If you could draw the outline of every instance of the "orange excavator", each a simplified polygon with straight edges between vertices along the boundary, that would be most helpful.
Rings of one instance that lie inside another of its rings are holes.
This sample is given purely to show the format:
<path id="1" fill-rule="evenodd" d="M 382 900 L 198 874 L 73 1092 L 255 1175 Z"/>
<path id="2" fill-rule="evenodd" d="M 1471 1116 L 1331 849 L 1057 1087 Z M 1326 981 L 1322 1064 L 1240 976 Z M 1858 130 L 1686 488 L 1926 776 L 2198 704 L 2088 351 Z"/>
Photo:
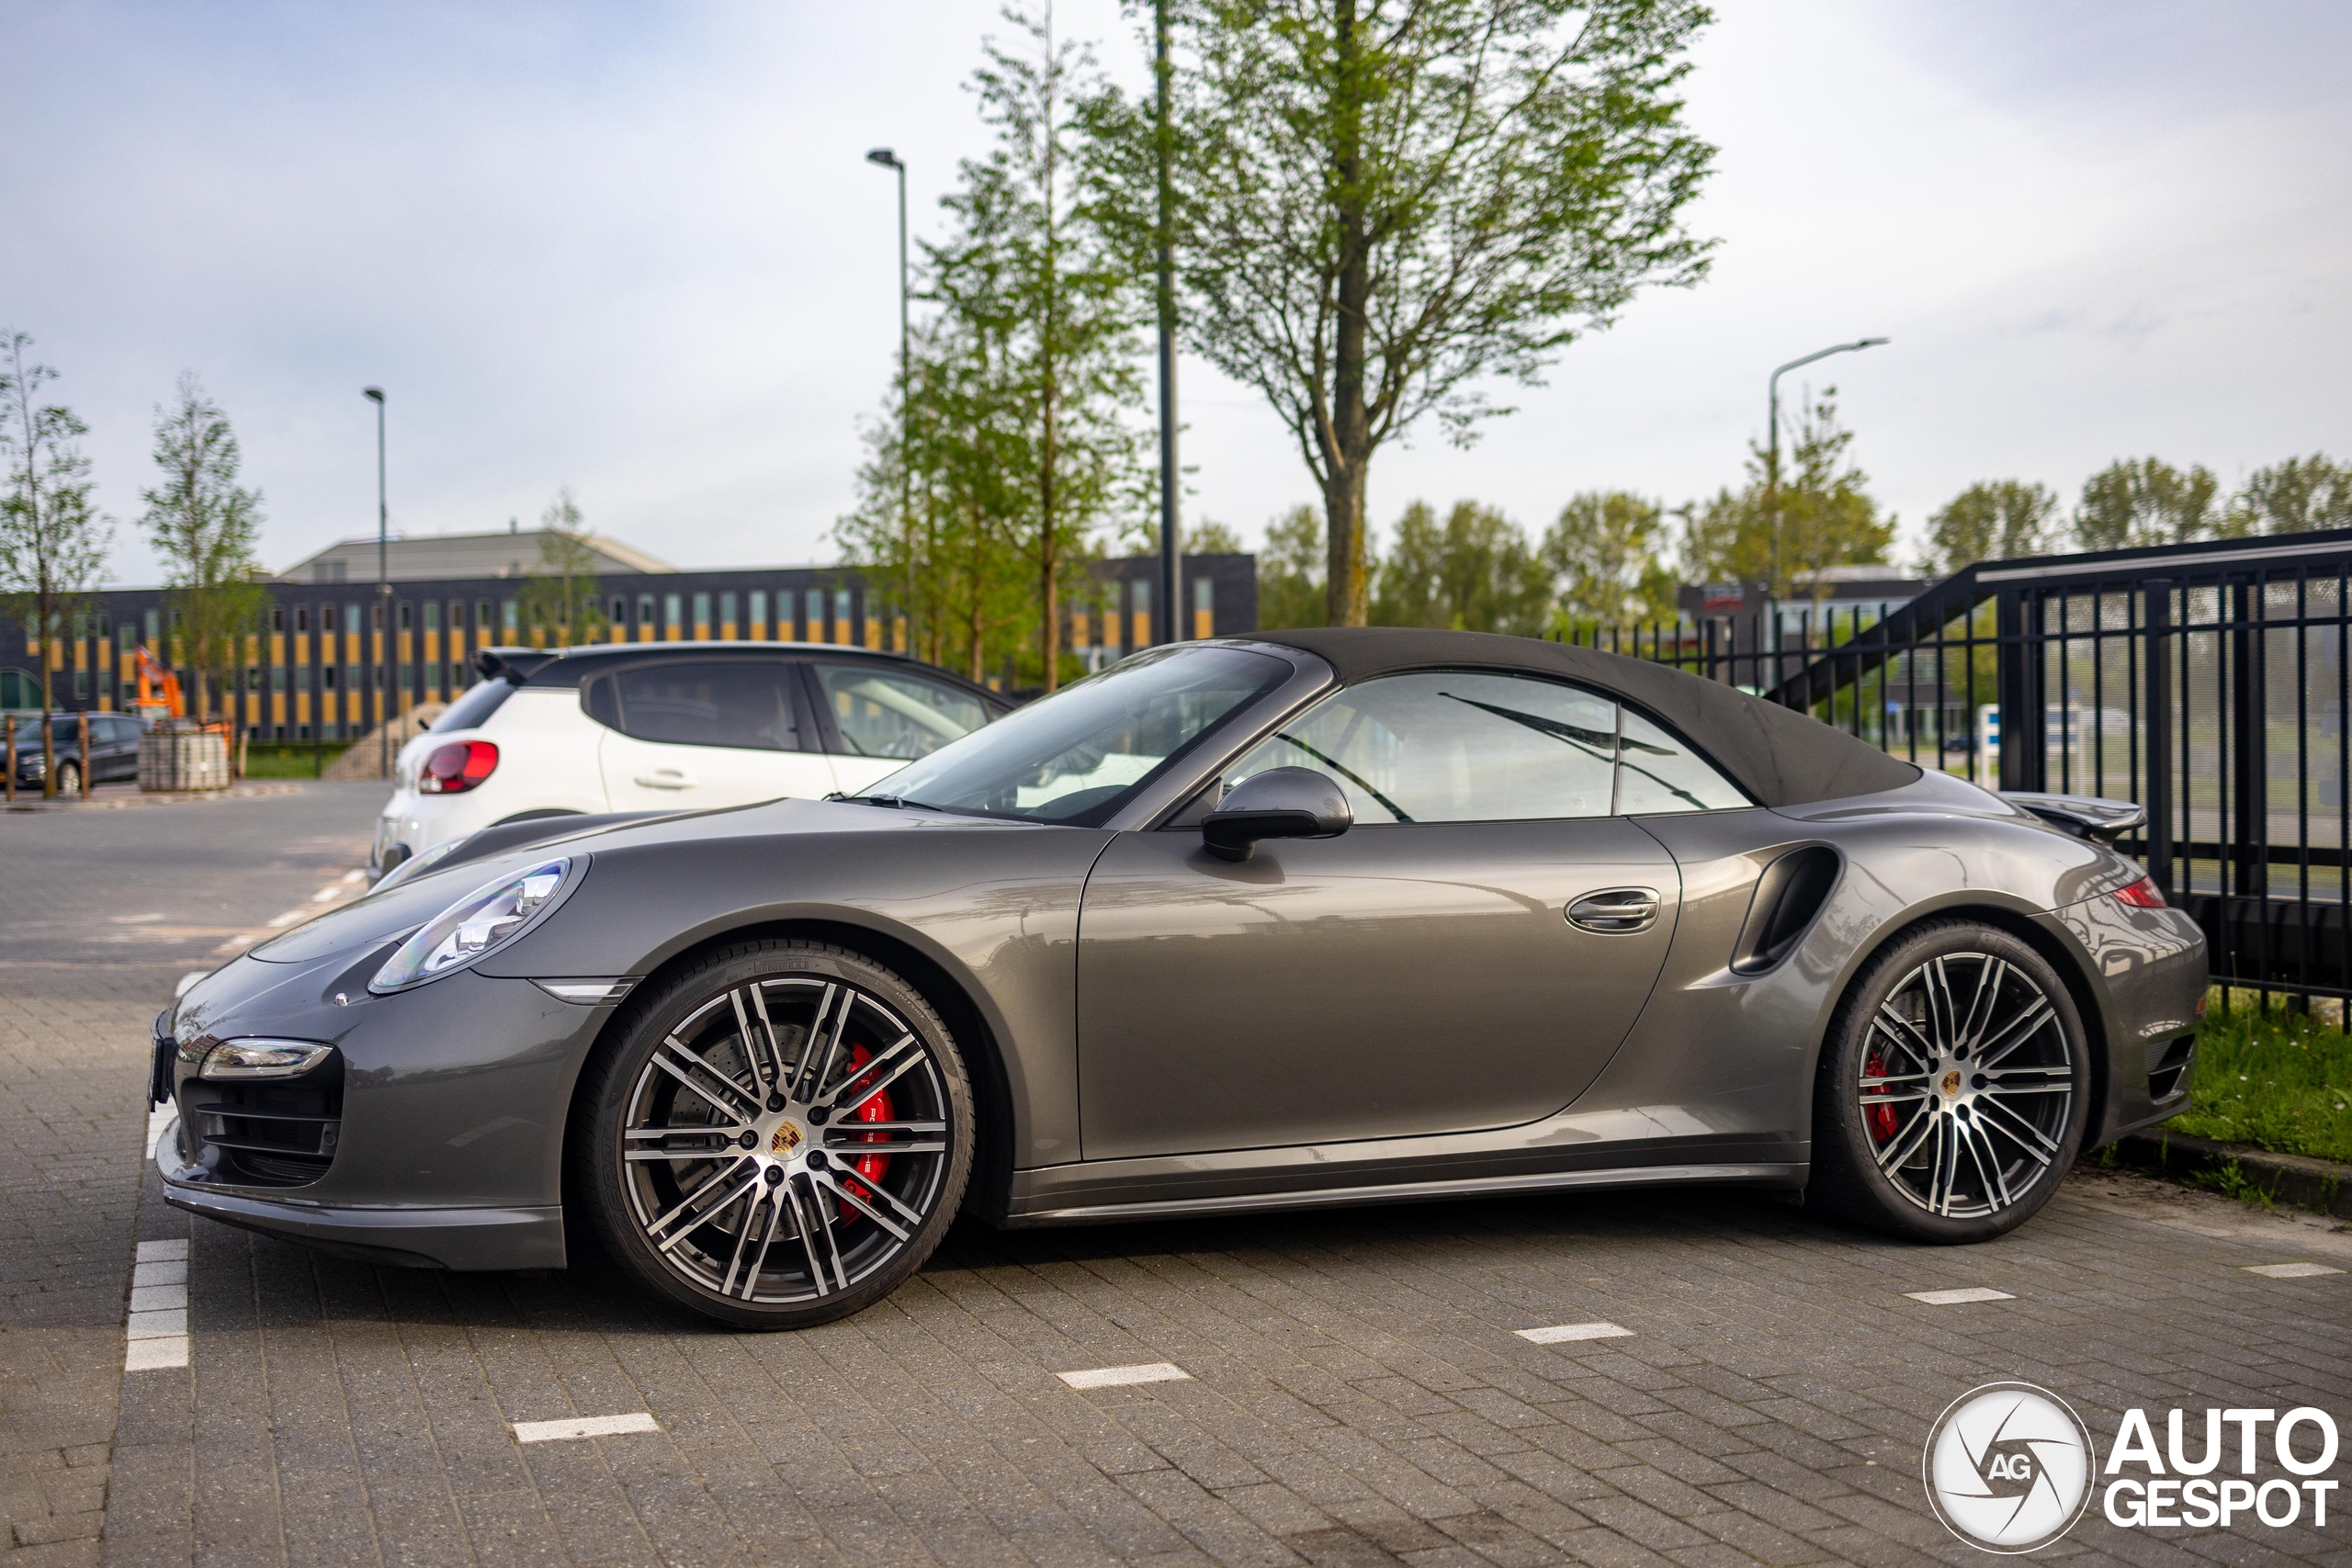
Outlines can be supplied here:
<path id="1" fill-rule="evenodd" d="M 175 676 L 154 659 L 144 644 L 136 647 L 133 656 L 136 670 L 137 692 L 134 712 L 138 716 L 152 720 L 186 717 L 185 702 Z"/>

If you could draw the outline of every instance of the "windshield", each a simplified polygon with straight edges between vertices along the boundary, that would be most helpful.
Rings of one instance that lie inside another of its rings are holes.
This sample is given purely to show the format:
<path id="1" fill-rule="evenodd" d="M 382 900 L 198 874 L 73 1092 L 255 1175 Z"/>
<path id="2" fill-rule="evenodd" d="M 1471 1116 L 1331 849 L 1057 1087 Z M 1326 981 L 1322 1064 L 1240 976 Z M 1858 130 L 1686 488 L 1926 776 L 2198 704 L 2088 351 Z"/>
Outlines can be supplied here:
<path id="1" fill-rule="evenodd" d="M 1148 650 L 953 742 L 861 791 L 859 796 L 1068 825 L 1093 826 L 1108 818 L 1140 784 L 1240 707 L 1274 687 L 1291 672 L 1284 660 L 1238 649 L 1193 645 Z"/>

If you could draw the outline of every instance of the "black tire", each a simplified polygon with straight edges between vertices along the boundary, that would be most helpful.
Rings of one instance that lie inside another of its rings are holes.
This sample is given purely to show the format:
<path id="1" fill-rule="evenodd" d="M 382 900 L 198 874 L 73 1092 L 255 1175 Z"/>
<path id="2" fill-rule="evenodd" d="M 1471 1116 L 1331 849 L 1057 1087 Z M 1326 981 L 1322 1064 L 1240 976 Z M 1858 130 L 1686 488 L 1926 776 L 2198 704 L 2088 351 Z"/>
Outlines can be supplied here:
<path id="1" fill-rule="evenodd" d="M 1903 934 L 1869 962 L 1834 1013 L 1816 1078 L 1808 1206 L 1925 1243 L 1962 1244 L 1990 1239 L 2015 1229 L 2050 1200 L 2072 1166 L 2091 1106 L 2088 1049 L 2079 1013 L 2062 977 L 2033 947 L 1995 926 L 1958 919 L 1931 921 Z"/>
<path id="2" fill-rule="evenodd" d="M 629 1276 L 654 1293 L 732 1327 L 790 1330 L 848 1316 L 887 1295 L 922 1265 L 956 1218 L 975 1145 L 973 1100 L 967 1069 L 945 1023 L 916 989 L 876 962 L 839 946 L 771 939 L 716 952 L 627 1004 L 585 1068 L 569 1141 L 572 1190 L 595 1236 Z"/>

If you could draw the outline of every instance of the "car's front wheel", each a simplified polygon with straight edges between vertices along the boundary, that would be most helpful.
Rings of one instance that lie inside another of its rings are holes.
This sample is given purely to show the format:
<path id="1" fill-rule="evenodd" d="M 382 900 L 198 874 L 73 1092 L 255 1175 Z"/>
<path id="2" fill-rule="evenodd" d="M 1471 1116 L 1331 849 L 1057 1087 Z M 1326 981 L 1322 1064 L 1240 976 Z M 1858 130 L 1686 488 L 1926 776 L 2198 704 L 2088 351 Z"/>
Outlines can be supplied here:
<path id="1" fill-rule="evenodd" d="M 1926 1241 L 1956 1244 L 1988 1239 L 2011 1230 L 2048 1202 L 2071 1165 L 2090 1108 L 2088 1058 L 2082 1021 L 2064 983 L 2042 954 L 2006 931 L 1973 920 L 1931 921 L 1894 940 L 1855 980 L 1834 1018 L 1816 1078 L 1810 1202 L 1861 1223 Z"/>
<path id="2" fill-rule="evenodd" d="M 894 973 L 854 952 L 814 943 L 766 941 L 720 951 L 632 1002 L 586 1073 L 573 1139 L 574 1185 L 604 1245 L 644 1285 L 707 1316 L 741 1327 L 792 1329 L 854 1313 L 888 1293 L 922 1264 L 954 1219 L 968 1175 L 973 1140 L 972 1099 L 966 1068 L 946 1026 L 922 996 Z"/>

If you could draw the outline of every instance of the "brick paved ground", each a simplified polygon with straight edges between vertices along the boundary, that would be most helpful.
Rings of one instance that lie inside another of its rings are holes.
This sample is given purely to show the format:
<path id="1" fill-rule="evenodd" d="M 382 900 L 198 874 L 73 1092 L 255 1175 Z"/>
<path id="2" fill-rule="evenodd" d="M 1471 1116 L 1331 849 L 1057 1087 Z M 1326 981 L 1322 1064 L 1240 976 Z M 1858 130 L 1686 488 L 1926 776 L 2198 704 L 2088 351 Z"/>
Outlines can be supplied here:
<path id="1" fill-rule="evenodd" d="M 715 1332 L 611 1287 L 594 1267 L 555 1276 L 457 1276 L 372 1269 L 146 1207 L 142 1237 L 193 1236 L 194 1365 L 127 1380 L 105 1562 L 1178 1563 L 1495 1565 L 1967 1561 L 1921 1501 L 1919 1448 L 1934 1415 L 1978 1382 L 2023 1378 L 2060 1392 L 2106 1441 L 2126 1404 L 2316 1404 L 2352 1415 L 2352 1277 L 2260 1280 L 2239 1266 L 2305 1256 L 2352 1263 L 2352 1236 L 2245 1223 L 2214 1199 L 2226 1236 L 2118 1212 L 2097 1178 L 2010 1240 L 1974 1249 L 1920 1250 L 1823 1227 L 1766 1200 L 1728 1194 L 1519 1201 L 1013 1235 L 963 1231 L 908 1289 L 856 1319 L 789 1337 Z M 2352 1535 L 2332 1513 L 2327 1529 L 2127 1534 L 2092 1517 L 2049 1555 L 2089 1561 L 2352 1561 Z M 644 1411 L 658 1433 L 518 1447 L 507 1422 Z M 1194 1381 L 1073 1393 L 1054 1372 L 1167 1359 Z M 1634 1330 L 1632 1338 L 1540 1348 L 1512 1330 L 1603 1318 Z M 1983 1283 L 2017 1300 L 1936 1309 L 1904 1292 Z"/>
<path id="2" fill-rule="evenodd" d="M 246 799 L 118 811 L 89 807 L 0 815 L 0 1562 L 12 1568 L 96 1562 L 124 1355 L 124 1316 L 142 1166 L 147 1029 L 182 973 L 209 966 L 220 941 L 306 899 L 366 855 L 368 810 L 382 788 L 311 789 L 298 798 Z"/>
<path id="3" fill-rule="evenodd" d="M 358 1267 L 182 1216 L 134 1190 L 140 1033 L 170 966 L 100 985 L 112 964 L 0 971 L 0 1145 L 11 1154 L 0 1234 L 0 1449 L 15 1542 L 6 1563 L 347 1563 L 1276 1564 L 1806 1563 L 1977 1560 L 1931 1519 L 1919 1493 L 1919 1444 L 1937 1412 L 1977 1382 L 2023 1378 L 2059 1392 L 2106 1442 L 2126 1405 L 2322 1405 L 2352 1428 L 2352 1274 L 2270 1280 L 2242 1266 L 2309 1257 L 2352 1268 L 2352 1235 L 2093 1172 L 2019 1235 L 1983 1248 L 1915 1249 L 1824 1226 L 1743 1194 L 1596 1195 L 1005 1235 L 961 1230 L 915 1282 L 859 1318 L 792 1337 L 719 1333 L 618 1290 L 593 1258 L 565 1275 L 450 1276 Z M 2124 1532 L 2092 1516 L 2048 1556 L 2132 1563 L 2352 1560 L 2341 1506 L 2324 1529 Z M 133 1240 L 190 1239 L 192 1365 L 121 1374 L 121 1302 Z M 519 1447 L 511 1422 L 642 1412 L 659 1420 L 653 1433 Z M 1165 1359 L 1193 1380 L 1076 1393 L 1053 1373 Z M 1605 1318 L 1634 1331 L 1629 1337 L 1537 1347 L 1512 1330 Z M 1902 1292 L 1973 1284 L 2012 1292 L 2013 1301 L 1928 1308 Z"/>

